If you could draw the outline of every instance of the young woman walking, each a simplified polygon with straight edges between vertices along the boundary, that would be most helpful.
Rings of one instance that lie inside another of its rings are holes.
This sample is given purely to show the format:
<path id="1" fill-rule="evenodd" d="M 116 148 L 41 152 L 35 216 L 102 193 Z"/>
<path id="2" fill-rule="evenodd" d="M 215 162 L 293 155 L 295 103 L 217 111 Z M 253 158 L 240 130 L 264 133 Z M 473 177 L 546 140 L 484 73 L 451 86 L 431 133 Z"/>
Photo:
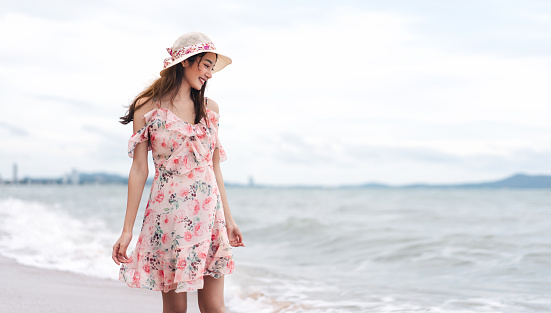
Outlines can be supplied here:
<path id="1" fill-rule="evenodd" d="M 231 63 L 230 58 L 218 52 L 210 39 L 202 33 L 192 32 L 183 35 L 177 39 L 172 48 L 167 49 L 171 57 L 166 59 L 160 77 L 134 99 L 126 115 L 121 118 L 121 123 L 126 124 L 133 122 L 134 133 L 129 141 L 129 155 L 133 160 L 129 176 L 127 208 L 122 234 L 113 247 L 112 258 L 120 267 L 120 279 L 132 287 L 161 291 L 163 299 L 163 312 L 185 312 L 187 307 L 187 291 L 198 290 L 199 309 L 203 312 L 224 312 L 224 275 L 232 273 L 234 266 L 231 247 L 244 246 L 241 233 L 230 212 L 219 163 L 227 158 L 218 136 L 218 103 L 204 96 L 206 84 L 213 74 Z M 126 254 L 144 186 L 148 175 L 148 150 L 151 150 L 155 168 L 155 174 L 136 247 L 130 257 Z"/>

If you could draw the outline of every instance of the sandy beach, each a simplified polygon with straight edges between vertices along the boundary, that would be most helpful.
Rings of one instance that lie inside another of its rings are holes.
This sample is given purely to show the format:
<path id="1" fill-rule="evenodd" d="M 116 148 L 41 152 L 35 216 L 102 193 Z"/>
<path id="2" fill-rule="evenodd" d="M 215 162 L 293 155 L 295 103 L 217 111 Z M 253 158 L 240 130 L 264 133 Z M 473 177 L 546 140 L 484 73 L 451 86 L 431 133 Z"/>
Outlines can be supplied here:
<path id="1" fill-rule="evenodd" d="M 111 312 L 115 313 L 162 312 L 162 304 L 160 292 L 127 287 L 125 283 L 117 281 L 97 278 L 61 271 L 41 269 L 19 264 L 11 259 L 0 256 L 0 276 L 2 280 L 0 287 L 0 313 L 7 313 L 51 313 L 77 312 L 84 313 Z M 188 293 L 188 313 L 198 313 L 196 293 Z"/>

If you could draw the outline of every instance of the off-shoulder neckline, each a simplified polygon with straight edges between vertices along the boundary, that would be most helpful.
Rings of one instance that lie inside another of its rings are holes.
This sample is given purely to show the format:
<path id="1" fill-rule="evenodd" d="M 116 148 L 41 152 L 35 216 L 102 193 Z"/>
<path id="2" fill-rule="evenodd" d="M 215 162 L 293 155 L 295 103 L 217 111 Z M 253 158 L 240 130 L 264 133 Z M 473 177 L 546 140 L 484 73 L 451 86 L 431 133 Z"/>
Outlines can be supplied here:
<path id="1" fill-rule="evenodd" d="M 203 124 L 204 118 L 198 123 L 194 124 L 193 123 L 189 123 L 183 120 L 177 115 L 173 112 L 167 108 L 163 108 L 158 106 L 143 115 L 145 116 L 144 117 L 156 110 L 159 110 L 166 111 L 168 115 L 169 113 L 176 117 L 178 120 L 187 125 L 189 125 L 195 127 L 199 125 L 199 124 Z M 220 115 L 214 111 L 207 108 L 206 107 L 207 113 L 210 112 L 214 114 L 217 117 Z"/>

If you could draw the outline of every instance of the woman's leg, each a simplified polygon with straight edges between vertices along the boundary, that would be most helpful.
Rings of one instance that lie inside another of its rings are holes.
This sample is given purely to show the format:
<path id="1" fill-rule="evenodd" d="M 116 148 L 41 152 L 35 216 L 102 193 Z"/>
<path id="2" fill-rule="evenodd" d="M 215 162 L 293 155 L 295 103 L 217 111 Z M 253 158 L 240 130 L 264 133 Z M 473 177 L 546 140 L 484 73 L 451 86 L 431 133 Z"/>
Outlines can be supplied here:
<path id="1" fill-rule="evenodd" d="M 224 277 L 216 279 L 208 275 L 203 277 L 204 281 L 204 285 L 203 289 L 198 289 L 198 302 L 201 313 L 225 313 L 224 294 Z"/>
<path id="2" fill-rule="evenodd" d="M 161 291 L 162 295 L 163 303 L 163 313 L 186 313 L 187 307 L 187 292 L 176 293 L 175 290 L 171 290 L 166 293 Z"/>

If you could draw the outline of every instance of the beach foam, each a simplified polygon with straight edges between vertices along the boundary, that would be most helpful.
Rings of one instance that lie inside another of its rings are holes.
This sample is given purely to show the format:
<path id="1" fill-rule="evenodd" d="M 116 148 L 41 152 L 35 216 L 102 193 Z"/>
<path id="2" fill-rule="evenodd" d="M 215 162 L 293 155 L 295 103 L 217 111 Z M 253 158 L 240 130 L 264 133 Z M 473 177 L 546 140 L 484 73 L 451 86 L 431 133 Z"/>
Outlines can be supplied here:
<path id="1" fill-rule="evenodd" d="M 31 201 L 13 198 L 0 199 L 0 230 L 0 253 L 5 256 L 12 257 L 20 263 L 41 268 L 63 270 L 103 278 L 118 279 L 118 268 L 110 257 L 111 253 L 110 248 L 118 235 L 109 229 L 103 220 L 96 218 L 79 218 L 69 214 L 58 205 L 50 205 L 35 201 Z"/>

